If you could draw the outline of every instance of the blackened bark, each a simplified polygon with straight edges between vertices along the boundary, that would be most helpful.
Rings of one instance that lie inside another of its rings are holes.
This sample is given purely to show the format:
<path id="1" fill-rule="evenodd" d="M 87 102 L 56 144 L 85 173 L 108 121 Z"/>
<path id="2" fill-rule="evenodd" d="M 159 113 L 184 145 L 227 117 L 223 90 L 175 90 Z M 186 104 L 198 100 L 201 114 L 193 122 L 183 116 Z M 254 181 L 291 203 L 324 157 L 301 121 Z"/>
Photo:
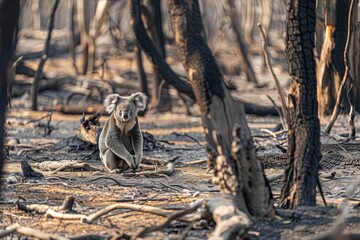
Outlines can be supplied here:
<path id="1" fill-rule="evenodd" d="M 316 192 L 317 176 L 319 168 L 319 161 L 321 157 L 320 150 L 320 129 L 319 120 L 317 114 L 318 106 L 316 97 L 316 83 L 315 62 L 313 53 L 314 47 L 314 37 L 316 16 L 315 7 L 316 0 L 306 0 L 302 1 L 290 0 L 287 3 L 286 28 L 286 57 L 288 64 L 289 73 L 291 77 L 288 106 L 289 110 L 288 153 L 288 160 L 287 165 L 282 183 L 281 196 L 281 205 L 290 208 L 307 205 L 316 205 Z"/>
<path id="2" fill-rule="evenodd" d="M 341 83 L 345 72 L 344 57 L 344 53 L 346 42 L 348 21 L 348 17 L 350 13 L 350 1 L 336 0 L 335 4 L 330 4 L 326 7 L 329 7 L 328 12 L 332 9 L 330 16 L 327 16 L 329 24 L 334 22 L 335 24 L 333 35 L 334 46 L 330 54 L 330 60 L 325 65 L 322 75 L 318 76 L 318 87 L 319 115 L 328 115 L 332 113 L 334 108 Z M 354 104 L 356 110 L 360 112 L 360 103 L 358 94 L 353 94 L 353 99 L 351 99 Z M 348 111 L 349 107 L 348 103 L 344 97 L 341 101 L 343 110 Z M 360 93 L 360 88 L 358 84 L 354 84 L 353 92 Z M 335 9 L 329 8 L 334 5 Z M 344 91 L 341 96 L 345 96 Z M 331 16 L 331 15 L 335 15 L 335 17 Z"/>
<path id="3" fill-rule="evenodd" d="M 2 168 L 4 163 L 3 148 L 5 131 L 4 128 L 5 116 L 7 100 L 7 85 L 11 76 L 11 63 L 12 57 L 14 53 L 17 36 L 17 30 L 19 14 L 20 9 L 19 0 L 0 0 L 0 97 L 0 162 L 0 177 L 2 172 Z M 1 180 L 0 182 L 0 190 L 1 188 Z"/>
<path id="4" fill-rule="evenodd" d="M 197 0 L 169 0 L 169 8 L 175 39 L 182 62 L 193 87 L 196 99 L 201 111 L 202 120 L 210 154 L 209 167 L 215 170 L 213 181 L 223 193 L 227 193 L 233 196 L 239 209 L 254 216 L 268 216 L 273 214 L 272 198 L 270 189 L 263 174 L 261 166 L 255 154 L 255 150 L 245 116 L 243 106 L 237 107 L 225 86 L 220 71 L 211 51 L 204 41 L 202 34 L 202 26 L 201 17 Z"/>

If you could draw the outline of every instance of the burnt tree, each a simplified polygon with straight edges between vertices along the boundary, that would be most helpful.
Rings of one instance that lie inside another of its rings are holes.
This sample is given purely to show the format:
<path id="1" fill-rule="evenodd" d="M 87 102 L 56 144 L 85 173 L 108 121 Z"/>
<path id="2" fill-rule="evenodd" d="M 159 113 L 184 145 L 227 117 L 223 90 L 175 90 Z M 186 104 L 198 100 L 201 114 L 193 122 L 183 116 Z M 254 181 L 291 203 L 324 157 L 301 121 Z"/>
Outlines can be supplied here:
<path id="1" fill-rule="evenodd" d="M 5 116 L 7 101 L 7 85 L 10 80 L 12 76 L 11 64 L 13 55 L 15 50 L 15 45 L 17 38 L 17 31 L 19 14 L 20 8 L 19 4 L 19 0 L 0 0 L 0 97 L 0 162 L 0 175 L 1 175 L 4 159 L 3 150 L 5 130 L 4 129 Z M 0 182 L 0 190 L 1 188 L 1 180 Z"/>
<path id="2" fill-rule="evenodd" d="M 54 23 L 55 15 L 57 8 L 58 8 L 59 0 L 55 0 L 52 6 L 50 18 L 49 17 L 48 30 L 47 37 L 45 42 L 45 46 L 41 54 L 40 62 L 39 63 L 38 68 L 34 77 L 34 80 L 32 85 L 30 94 L 31 102 L 31 109 L 34 110 L 38 110 L 38 98 L 39 84 L 40 80 L 42 77 L 43 68 L 45 65 L 47 59 L 48 59 L 50 43 L 52 32 L 54 27 Z"/>
<path id="3" fill-rule="evenodd" d="M 166 59 L 165 47 L 165 43 L 163 31 L 162 27 L 162 23 L 161 0 L 146 0 L 146 6 L 147 14 L 144 14 L 150 34 L 152 40 L 155 45 L 156 49 L 164 60 Z M 151 108 L 157 111 L 162 112 L 171 111 L 172 108 L 170 95 L 169 92 L 169 85 L 167 82 L 161 83 L 163 80 L 158 72 L 155 67 L 153 67 L 152 86 L 151 103 L 150 101 Z"/>
<path id="4" fill-rule="evenodd" d="M 352 10 L 350 8 L 351 1 L 345 1 L 337 0 L 326 4 L 326 11 L 325 20 L 326 30 L 325 39 L 322 47 L 321 56 L 317 67 L 319 114 L 322 115 L 327 115 L 331 114 L 335 105 L 341 83 L 345 73 L 344 54 L 348 31 L 348 18 L 349 14 L 352 14 L 351 30 L 353 31 L 350 46 L 349 62 L 350 66 L 349 80 L 345 88 L 349 88 L 350 84 L 353 84 L 353 87 L 351 97 L 351 102 L 353 102 L 356 110 L 360 112 L 360 103 L 359 99 L 360 93 L 360 74 L 359 65 L 360 59 L 358 54 L 355 53 L 359 51 L 359 34 L 356 30 L 357 18 L 357 4 L 353 4 L 354 6 Z M 348 111 L 350 107 L 347 100 L 343 97 L 341 100 L 343 110 Z M 341 96 L 345 96 L 346 89 L 344 89 Z"/>
<path id="5" fill-rule="evenodd" d="M 262 217 L 274 214 L 272 195 L 260 163 L 255 154 L 255 148 L 251 138 L 251 133 L 246 121 L 243 105 L 236 105 L 225 86 L 222 75 L 209 47 L 205 43 L 202 34 L 202 23 L 198 0 L 169 0 L 169 10 L 175 39 L 182 62 L 186 70 L 188 78 L 191 82 L 197 102 L 201 110 L 202 121 L 210 155 L 208 163 L 210 168 L 214 170 L 213 182 L 218 186 L 222 193 L 228 194 L 234 197 L 237 206 L 241 210 L 253 216 Z"/>
<path id="6" fill-rule="evenodd" d="M 258 84 L 255 73 L 252 67 L 248 58 L 248 54 L 246 48 L 246 44 L 243 39 L 241 35 L 241 29 L 240 18 L 237 13 L 237 9 L 234 0 L 227 0 L 227 2 L 229 10 L 229 14 L 232 28 L 235 34 L 238 45 L 237 46 L 237 54 L 241 64 L 246 74 L 247 80 L 250 82 L 252 82 L 257 85 Z"/>
<path id="7" fill-rule="evenodd" d="M 160 74 L 164 80 L 174 87 L 179 93 L 185 94 L 192 99 L 196 99 L 191 85 L 189 81 L 181 78 L 172 70 L 165 60 L 156 49 L 156 47 L 150 38 L 147 33 L 143 22 L 141 16 L 140 4 L 138 0 L 128 0 L 129 7 L 130 11 L 130 19 L 131 26 L 139 45 L 144 53 L 145 53 L 149 60 Z M 242 102 L 245 106 L 246 113 L 264 115 L 278 115 L 276 110 L 272 105 L 271 107 L 263 106 L 254 103 L 248 102 Z M 241 104 L 237 99 L 236 104 Z"/>
<path id="8" fill-rule="evenodd" d="M 320 127 L 317 113 L 318 109 L 318 105 L 316 97 L 316 82 L 315 61 L 313 52 L 314 48 L 314 39 L 316 15 L 316 0 L 305 0 L 301 1 L 293 0 L 288 0 L 286 4 L 287 6 L 286 21 L 286 57 L 288 64 L 288 69 L 291 79 L 288 101 L 289 118 L 288 125 L 288 160 L 284 176 L 282 180 L 281 201 L 282 206 L 291 208 L 303 205 L 316 205 L 316 189 L 319 165 L 319 161 L 321 157 L 320 150 Z"/>

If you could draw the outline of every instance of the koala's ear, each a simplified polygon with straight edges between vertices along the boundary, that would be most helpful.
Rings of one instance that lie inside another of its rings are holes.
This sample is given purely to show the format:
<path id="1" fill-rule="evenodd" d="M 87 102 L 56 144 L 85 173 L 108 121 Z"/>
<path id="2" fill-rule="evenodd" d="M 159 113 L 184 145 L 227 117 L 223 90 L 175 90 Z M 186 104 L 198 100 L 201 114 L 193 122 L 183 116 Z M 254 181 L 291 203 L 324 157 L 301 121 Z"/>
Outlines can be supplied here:
<path id="1" fill-rule="evenodd" d="M 144 93 L 138 92 L 139 93 L 135 93 L 131 94 L 131 97 L 135 103 L 138 109 L 138 110 L 142 111 L 146 109 L 145 108 L 147 103 L 147 97 Z"/>
<path id="2" fill-rule="evenodd" d="M 107 96 L 104 101 L 104 105 L 106 109 L 106 110 L 110 115 L 115 109 L 117 104 L 118 104 L 121 97 L 119 94 L 111 94 Z"/>

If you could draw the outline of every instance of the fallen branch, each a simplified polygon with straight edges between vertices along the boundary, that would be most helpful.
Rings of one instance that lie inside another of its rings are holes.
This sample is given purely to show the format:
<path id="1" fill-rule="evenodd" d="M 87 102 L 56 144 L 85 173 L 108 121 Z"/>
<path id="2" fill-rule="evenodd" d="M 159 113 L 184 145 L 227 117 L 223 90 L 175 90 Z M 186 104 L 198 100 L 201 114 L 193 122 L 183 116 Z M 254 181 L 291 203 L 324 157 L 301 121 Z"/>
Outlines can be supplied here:
<path id="1" fill-rule="evenodd" d="M 60 161 L 46 161 L 39 163 L 33 163 L 34 167 L 35 167 L 42 170 L 43 171 L 52 171 L 51 174 L 55 174 L 60 171 L 80 171 L 78 170 L 87 171 L 100 171 L 102 170 L 91 166 L 90 164 L 72 160 L 62 160 Z"/>
<path id="2" fill-rule="evenodd" d="M 50 206 L 46 204 L 31 204 L 27 205 L 22 203 L 17 203 L 17 206 L 19 210 L 24 211 L 28 213 L 32 213 L 32 212 L 41 214 L 45 213 L 49 210 L 60 211 L 65 211 L 70 212 L 72 211 L 72 207 L 74 203 L 74 197 L 70 196 L 67 196 L 63 202 L 64 203 L 60 206 Z"/>
<path id="3" fill-rule="evenodd" d="M 0 238 L 3 238 L 11 234 L 16 233 L 28 237 L 33 237 L 37 239 L 46 240 L 83 240 L 94 239 L 92 240 L 99 239 L 109 239 L 109 237 L 100 236 L 94 235 L 86 235 L 74 237 L 67 238 L 57 234 L 53 234 L 44 232 L 37 229 L 32 228 L 23 226 L 17 223 L 14 224 L 8 227 L 4 231 L 0 232 Z"/>
<path id="4" fill-rule="evenodd" d="M 146 206 L 137 204 L 123 203 L 117 203 L 106 207 L 94 213 L 89 215 L 79 214 L 59 213 L 52 209 L 46 212 L 46 216 L 48 217 L 52 217 L 65 220 L 81 220 L 81 222 L 90 223 L 91 223 L 105 215 L 115 210 L 122 209 L 132 210 L 137 211 L 149 213 L 165 217 L 167 217 L 173 213 L 173 211 L 150 206 Z"/>
<path id="5" fill-rule="evenodd" d="M 23 235 L 29 237 L 33 237 L 37 239 L 46 240 L 69 240 L 69 238 L 63 237 L 59 235 L 55 234 L 51 234 L 44 232 L 40 231 L 40 230 L 23 226 L 22 226 L 17 223 L 8 227 L 5 231 L 1 232 L 0 233 L 0 238 L 5 237 L 15 232 L 21 235 Z"/>

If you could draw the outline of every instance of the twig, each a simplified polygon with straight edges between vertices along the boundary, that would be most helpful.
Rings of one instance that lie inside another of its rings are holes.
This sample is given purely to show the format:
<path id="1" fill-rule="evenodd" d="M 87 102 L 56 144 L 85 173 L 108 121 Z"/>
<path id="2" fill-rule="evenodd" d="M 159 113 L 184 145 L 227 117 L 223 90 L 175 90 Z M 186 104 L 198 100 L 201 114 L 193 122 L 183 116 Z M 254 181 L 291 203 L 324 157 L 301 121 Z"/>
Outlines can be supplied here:
<path id="1" fill-rule="evenodd" d="M 319 192 L 321 196 L 322 200 L 324 204 L 324 206 L 327 206 L 327 203 L 323 192 L 321 184 L 319 178 L 319 176 L 317 176 L 317 183 Z"/>
<path id="2" fill-rule="evenodd" d="M 327 134 L 329 134 L 333 126 L 336 121 L 339 114 L 340 108 L 340 104 L 342 99 L 342 95 L 343 89 L 347 81 L 350 67 L 349 68 L 348 56 L 351 34 L 351 23 L 354 0 L 351 0 L 350 6 L 349 9 L 348 23 L 347 30 L 347 36 L 346 43 L 344 51 L 344 58 L 345 72 L 339 88 L 338 91 L 336 102 L 331 116 L 329 121 L 324 131 Z"/>
<path id="3" fill-rule="evenodd" d="M 268 95 L 266 95 L 273 105 L 279 116 L 282 124 L 283 129 L 287 129 L 287 123 L 285 119 L 284 120 L 284 115 L 282 111 L 279 108 L 273 99 Z"/>
<path id="4" fill-rule="evenodd" d="M 50 114 L 53 114 L 53 112 L 50 112 L 46 114 L 47 115 L 41 116 L 42 117 L 36 119 L 32 119 L 26 122 L 25 124 L 29 124 L 34 122 L 38 122 L 48 117 L 49 117 Z"/>
<path id="5" fill-rule="evenodd" d="M 175 135 L 178 136 L 184 136 L 192 140 L 198 144 L 199 146 L 203 146 L 204 145 L 200 143 L 200 141 L 190 135 L 186 133 L 183 134 L 174 132 Z"/>
<path id="6" fill-rule="evenodd" d="M 353 88 L 353 84 L 352 83 L 347 93 L 347 96 L 350 107 L 349 116 L 348 121 L 350 129 L 349 136 L 348 135 L 349 140 L 354 140 L 356 135 L 356 131 L 355 124 L 354 119 L 355 121 L 355 111 L 354 104 L 352 104 L 350 96 L 350 93 Z"/>
<path id="7" fill-rule="evenodd" d="M 44 131 L 44 136 L 46 136 L 50 135 L 53 129 L 54 128 L 50 126 L 51 120 L 52 120 L 52 116 L 54 112 L 50 112 L 48 115 L 48 119 L 46 127 Z"/>
<path id="8" fill-rule="evenodd" d="M 263 41 L 263 43 L 262 47 L 265 57 L 266 64 L 273 80 L 275 83 L 279 96 L 281 103 L 282 111 L 285 117 L 286 123 L 288 123 L 289 118 L 289 114 L 286 103 L 285 98 L 282 92 L 283 92 L 280 84 L 272 68 L 268 54 L 268 50 L 267 48 L 268 44 L 266 36 L 264 31 L 260 23 L 257 24 L 261 34 L 260 35 Z M 284 129 L 288 128 L 284 126 Z"/>
<path id="9" fill-rule="evenodd" d="M 170 188 L 168 189 L 172 189 L 177 192 L 182 192 L 176 188 L 166 184 L 162 182 L 159 183 L 165 187 Z"/>
<path id="10" fill-rule="evenodd" d="M 187 209 L 176 212 L 168 217 L 164 222 L 158 225 L 147 227 L 142 230 L 137 234 L 136 234 L 130 239 L 135 239 L 143 237 L 148 233 L 156 231 L 161 230 L 167 227 L 172 221 L 180 218 L 195 211 L 202 205 L 202 201 L 199 202 L 193 206 Z"/>
<path id="11" fill-rule="evenodd" d="M 48 29 L 48 33 L 43 52 L 42 51 L 40 62 L 34 78 L 34 81 L 31 90 L 31 109 L 33 110 L 37 110 L 38 108 L 38 103 L 37 98 L 38 96 L 39 82 L 42 75 L 43 68 L 48 57 L 49 48 L 52 31 L 54 27 L 54 23 L 55 15 L 59 2 L 59 0 L 57 0 L 53 3 L 49 22 Z"/>

